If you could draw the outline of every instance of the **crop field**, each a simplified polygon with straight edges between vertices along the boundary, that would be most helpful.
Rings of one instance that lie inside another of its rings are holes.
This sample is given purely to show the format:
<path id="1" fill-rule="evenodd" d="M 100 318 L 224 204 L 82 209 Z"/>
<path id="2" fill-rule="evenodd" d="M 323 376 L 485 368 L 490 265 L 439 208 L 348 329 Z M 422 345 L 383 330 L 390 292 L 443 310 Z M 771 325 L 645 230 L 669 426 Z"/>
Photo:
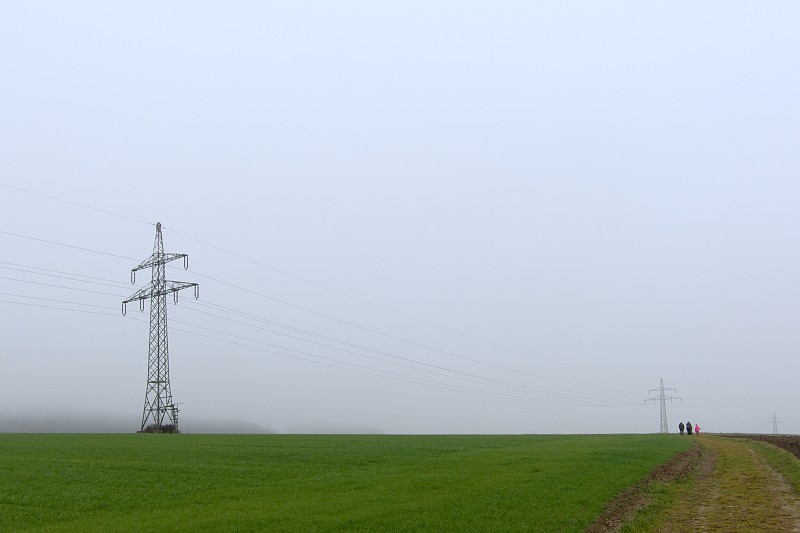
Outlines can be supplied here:
<path id="1" fill-rule="evenodd" d="M 645 477 L 652 469 L 690 446 L 690 440 L 668 435 L 539 436 L 219 435 L 0 434 L 0 531 L 554 531 L 583 531 L 616 494 Z"/>

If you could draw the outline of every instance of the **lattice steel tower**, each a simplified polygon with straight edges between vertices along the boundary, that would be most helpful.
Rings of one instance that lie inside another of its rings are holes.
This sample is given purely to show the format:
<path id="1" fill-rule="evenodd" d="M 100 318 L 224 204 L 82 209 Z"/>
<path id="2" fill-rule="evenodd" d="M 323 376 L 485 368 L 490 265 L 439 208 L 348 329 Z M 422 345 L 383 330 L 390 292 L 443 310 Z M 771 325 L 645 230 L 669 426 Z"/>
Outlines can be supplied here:
<path id="1" fill-rule="evenodd" d="M 773 429 L 773 434 L 777 435 L 778 433 L 778 425 L 782 422 L 781 418 L 776 416 L 775 412 L 773 412 L 773 416 L 770 421 L 769 423 L 772 423 Z"/>
<path id="2" fill-rule="evenodd" d="M 184 268 L 188 270 L 188 254 L 164 253 L 161 225 L 159 221 L 156 225 L 156 234 L 152 255 L 137 266 L 131 270 L 131 282 L 135 284 L 135 272 L 140 270 L 151 267 L 151 283 L 140 289 L 122 303 L 122 314 L 126 314 L 126 303 L 139 300 L 140 310 L 144 310 L 146 300 L 150 300 L 150 312 L 148 376 L 141 427 L 140 431 L 169 432 L 178 432 L 178 407 L 173 402 L 170 385 L 169 372 L 167 318 L 167 305 L 166 296 L 172 292 L 176 304 L 178 300 L 178 291 L 192 287 L 195 291 L 195 298 L 199 297 L 199 286 L 195 283 L 169 281 L 165 279 L 165 264 L 178 259 L 184 259 Z"/>
<path id="3" fill-rule="evenodd" d="M 676 391 L 676 389 L 669 388 L 665 388 L 663 382 L 663 378 L 660 379 L 660 387 L 656 389 L 650 389 L 648 392 L 652 393 L 658 391 L 659 395 L 657 397 L 645 399 L 645 403 L 652 400 L 655 404 L 656 399 L 660 401 L 661 415 L 661 422 L 660 433 L 669 433 L 668 428 L 666 406 L 666 400 L 670 400 L 670 402 L 675 399 L 681 400 L 681 398 L 670 396 L 666 396 L 666 391 Z"/>

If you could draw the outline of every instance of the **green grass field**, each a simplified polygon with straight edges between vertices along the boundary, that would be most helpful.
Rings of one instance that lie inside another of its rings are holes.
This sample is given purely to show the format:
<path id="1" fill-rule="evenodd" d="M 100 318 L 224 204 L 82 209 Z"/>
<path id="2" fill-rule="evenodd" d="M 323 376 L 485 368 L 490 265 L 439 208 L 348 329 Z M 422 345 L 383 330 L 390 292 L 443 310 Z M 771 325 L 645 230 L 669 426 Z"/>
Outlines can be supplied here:
<path id="1" fill-rule="evenodd" d="M 688 447 L 691 440 L 670 435 L 544 436 L 448 436 L 186 435 L 0 434 L 0 530 L 5 531 L 530 531 L 581 531 L 601 512 L 605 503 L 626 487 L 642 479 L 653 467 Z"/>

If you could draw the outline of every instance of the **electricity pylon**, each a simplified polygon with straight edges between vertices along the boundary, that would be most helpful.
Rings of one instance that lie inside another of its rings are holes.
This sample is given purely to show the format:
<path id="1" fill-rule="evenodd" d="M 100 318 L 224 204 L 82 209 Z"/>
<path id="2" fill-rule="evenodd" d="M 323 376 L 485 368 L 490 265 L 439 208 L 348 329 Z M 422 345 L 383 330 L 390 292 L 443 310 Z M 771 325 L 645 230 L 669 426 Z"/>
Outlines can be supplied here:
<path id="1" fill-rule="evenodd" d="M 159 221 L 156 225 L 156 234 L 152 255 L 131 270 L 131 282 L 135 284 L 135 272 L 150 267 L 151 269 L 151 283 L 140 289 L 122 303 L 122 314 L 126 315 L 126 303 L 139 300 L 141 312 L 145 306 L 145 300 L 150 300 L 150 312 L 148 376 L 141 427 L 140 431 L 167 432 L 178 432 L 178 409 L 172 398 L 169 376 L 167 317 L 166 295 L 172 293 L 176 304 L 178 300 L 178 291 L 194 286 L 195 298 L 199 298 L 199 286 L 195 283 L 169 281 L 165 279 L 165 263 L 182 258 L 184 262 L 184 268 L 188 270 L 188 254 L 164 253 L 161 225 Z"/>
<path id="2" fill-rule="evenodd" d="M 646 399 L 644 402 L 652 401 L 655 403 L 656 399 L 660 401 L 661 415 L 661 424 L 660 433 L 669 433 L 668 427 L 666 408 L 666 400 L 670 400 L 670 402 L 675 399 L 682 400 L 680 397 L 666 396 L 665 391 L 671 391 L 676 392 L 676 389 L 668 388 L 665 389 L 663 382 L 663 378 L 660 379 L 660 387 L 656 389 L 651 389 L 647 392 L 659 392 L 659 396 Z"/>
<path id="3" fill-rule="evenodd" d="M 773 427 L 773 434 L 778 434 L 778 424 L 782 423 L 782 422 L 781 418 L 776 416 L 774 411 L 773 416 L 771 420 L 767 423 L 772 423 Z"/>

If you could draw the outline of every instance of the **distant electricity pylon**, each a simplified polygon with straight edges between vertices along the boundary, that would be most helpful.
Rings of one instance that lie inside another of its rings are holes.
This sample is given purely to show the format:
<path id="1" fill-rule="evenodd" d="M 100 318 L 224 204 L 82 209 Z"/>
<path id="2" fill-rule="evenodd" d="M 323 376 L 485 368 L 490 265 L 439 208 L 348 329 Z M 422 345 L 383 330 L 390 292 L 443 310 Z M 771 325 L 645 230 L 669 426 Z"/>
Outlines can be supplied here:
<path id="1" fill-rule="evenodd" d="M 165 264 L 178 259 L 184 259 L 184 268 L 188 270 L 188 254 L 164 254 L 161 226 L 160 221 L 156 226 L 156 234 L 152 255 L 137 266 L 131 270 L 131 282 L 135 284 L 135 272 L 140 270 L 151 267 L 151 283 L 137 291 L 129 298 L 122 302 L 122 314 L 126 315 L 126 304 L 138 300 L 142 312 L 145 307 L 145 300 L 150 300 L 149 352 L 148 361 L 148 376 L 141 427 L 140 431 L 169 432 L 178 432 L 178 408 L 172 399 L 169 376 L 167 317 L 167 307 L 166 298 L 167 294 L 173 293 L 174 303 L 178 302 L 178 291 L 194 286 L 195 298 L 199 298 L 199 286 L 195 283 L 169 281 L 165 279 Z"/>
<path id="2" fill-rule="evenodd" d="M 676 392 L 676 389 L 668 388 L 665 389 L 663 382 L 663 378 L 660 379 L 660 387 L 656 389 L 651 389 L 647 392 L 651 393 L 656 392 L 660 394 L 656 397 L 652 397 L 643 401 L 646 403 L 653 400 L 654 404 L 656 400 L 660 400 L 661 420 L 661 424 L 660 433 L 669 433 L 668 426 L 666 408 L 666 400 L 670 400 L 670 402 L 675 399 L 682 400 L 678 397 L 666 396 L 666 391 L 671 391 Z"/>
<path id="3" fill-rule="evenodd" d="M 781 419 L 775 415 L 775 412 L 773 412 L 773 415 L 770 421 L 766 422 L 768 423 L 772 423 L 773 427 L 773 434 L 778 434 L 778 424 L 782 423 Z"/>

